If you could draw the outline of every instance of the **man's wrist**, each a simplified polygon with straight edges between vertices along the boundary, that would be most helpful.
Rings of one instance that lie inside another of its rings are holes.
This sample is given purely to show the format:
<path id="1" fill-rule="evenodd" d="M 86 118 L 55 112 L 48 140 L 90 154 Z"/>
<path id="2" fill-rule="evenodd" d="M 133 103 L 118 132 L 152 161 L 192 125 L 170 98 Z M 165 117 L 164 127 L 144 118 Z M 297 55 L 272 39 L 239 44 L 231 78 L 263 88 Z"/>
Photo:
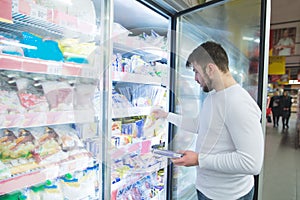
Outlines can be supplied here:
<path id="1" fill-rule="evenodd" d="M 165 112 L 164 118 L 167 119 L 169 114 L 169 112 Z"/>

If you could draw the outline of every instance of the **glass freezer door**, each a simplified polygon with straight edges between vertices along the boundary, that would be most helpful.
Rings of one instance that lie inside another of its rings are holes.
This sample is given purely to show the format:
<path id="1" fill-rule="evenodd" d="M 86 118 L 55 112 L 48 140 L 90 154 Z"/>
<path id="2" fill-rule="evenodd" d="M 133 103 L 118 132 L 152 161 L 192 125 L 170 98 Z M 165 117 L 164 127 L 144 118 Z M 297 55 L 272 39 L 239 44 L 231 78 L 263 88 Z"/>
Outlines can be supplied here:
<path id="1" fill-rule="evenodd" d="M 113 14 L 111 24 L 112 30 L 110 40 L 112 47 L 111 57 L 108 63 L 106 70 L 110 75 L 108 89 L 108 112 L 110 116 L 108 120 L 107 142 L 108 164 L 106 172 L 107 176 L 110 181 L 106 181 L 105 191 L 110 187 L 110 193 L 104 199 L 118 200 L 125 199 L 142 199 L 146 200 L 165 199 L 166 175 L 168 160 L 166 157 L 154 155 L 152 152 L 152 147 L 163 148 L 167 148 L 168 132 L 167 122 L 163 120 L 156 120 L 151 113 L 152 110 L 159 108 L 166 110 L 168 109 L 169 87 L 169 57 L 168 53 L 169 49 L 169 36 L 168 31 L 169 21 L 168 16 L 162 15 L 154 8 L 135 0 L 113 0 Z"/>
<path id="2" fill-rule="evenodd" d="M 103 112 L 101 106 L 104 98 L 102 78 L 103 74 L 102 53 L 104 48 L 100 36 L 100 27 L 104 18 L 98 7 L 105 2 L 101 0 L 70 0 L 66 1 L 56 0 L 51 1 L 39 0 L 5 0 L 0 2 L 0 129 L 0 199 L 102 199 L 102 156 L 101 152 L 102 142 L 101 137 L 103 133 L 102 120 Z"/>
<path id="3" fill-rule="evenodd" d="M 176 100 L 175 111 L 184 116 L 195 117 L 201 112 L 201 105 L 206 95 L 195 80 L 193 71 L 185 67 L 186 60 L 189 55 L 197 46 L 206 41 L 211 40 L 218 42 L 226 49 L 229 57 L 229 63 L 231 72 L 238 83 L 250 93 L 260 106 L 265 105 L 264 102 L 266 84 L 262 82 L 263 78 L 264 44 L 264 24 L 261 24 L 261 18 L 264 18 L 262 11 L 263 1 L 259 0 L 252 1 L 240 0 L 233 0 L 229 1 L 217 1 L 209 2 L 185 11 L 179 12 L 176 27 L 176 67 L 175 88 Z M 173 167 L 173 174 L 172 199 L 197 199 L 195 185 L 195 168 Z M 196 135 L 186 132 L 177 128 L 174 136 L 173 145 L 173 149 L 183 150 L 194 149 Z M 261 109 L 265 111 L 265 106 Z"/>

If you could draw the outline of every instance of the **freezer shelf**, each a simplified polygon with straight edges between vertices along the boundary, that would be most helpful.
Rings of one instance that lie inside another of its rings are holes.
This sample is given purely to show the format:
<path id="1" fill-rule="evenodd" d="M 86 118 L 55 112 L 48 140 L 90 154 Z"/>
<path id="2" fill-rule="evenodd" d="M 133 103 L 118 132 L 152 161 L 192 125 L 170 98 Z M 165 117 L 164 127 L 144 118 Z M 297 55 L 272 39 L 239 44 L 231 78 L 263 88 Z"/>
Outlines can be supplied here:
<path id="1" fill-rule="evenodd" d="M 17 56 L 10 55 L 0 54 L 0 69 L 9 70 L 13 70 L 25 72 L 30 72 L 48 74 L 58 75 L 75 76 L 90 78 L 97 78 L 97 73 L 96 69 L 86 64 L 65 63 L 52 61 L 43 60 Z"/>
<path id="2" fill-rule="evenodd" d="M 149 115 L 152 107 L 148 106 L 146 107 L 138 107 L 120 108 L 113 108 L 112 114 L 112 118 L 118 118 L 129 117 L 145 115 Z"/>
<path id="3" fill-rule="evenodd" d="M 94 111 L 92 110 L 72 110 L 70 111 L 64 111 L 42 112 L 37 112 L 21 114 L 12 114 L 0 115 L 0 128 L 25 127 L 44 126 L 49 125 L 75 123 L 95 122 Z"/>
<path id="4" fill-rule="evenodd" d="M 39 168 L 28 173 L 21 174 L 14 177 L 5 179 L 0 181 L 0 196 L 20 189 L 32 186 L 38 184 L 42 183 L 47 180 L 62 176 L 68 173 L 72 173 L 72 172 L 85 170 L 86 168 L 91 167 L 91 155 L 87 154 L 82 153 L 82 154 L 70 156 L 68 159 L 63 160 L 63 161 L 39 166 Z"/>
<path id="5" fill-rule="evenodd" d="M 146 75 L 141 74 L 137 74 L 126 72 L 119 72 L 113 71 L 112 74 L 112 80 L 114 81 L 123 82 L 127 82 L 140 84 L 144 84 L 161 85 L 162 83 L 162 77 Z"/>

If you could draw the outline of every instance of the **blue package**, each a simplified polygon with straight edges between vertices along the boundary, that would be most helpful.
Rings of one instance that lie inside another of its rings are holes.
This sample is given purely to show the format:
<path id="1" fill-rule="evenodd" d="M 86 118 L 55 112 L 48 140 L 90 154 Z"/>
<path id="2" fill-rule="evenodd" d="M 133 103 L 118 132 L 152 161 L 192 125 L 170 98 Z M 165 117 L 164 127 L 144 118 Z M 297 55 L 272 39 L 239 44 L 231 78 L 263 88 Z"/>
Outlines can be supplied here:
<path id="1" fill-rule="evenodd" d="M 36 47 L 36 49 L 23 48 L 24 54 L 25 57 L 36 58 L 46 60 L 63 61 L 64 59 L 63 55 L 61 51 L 58 46 L 58 42 L 51 40 L 45 40 L 45 41 L 41 38 L 32 34 L 27 32 L 23 32 L 22 34 L 23 38 L 19 41 L 23 44 L 30 45 L 28 46 Z"/>
<path id="2" fill-rule="evenodd" d="M 140 138 L 144 136 L 144 119 L 140 119 L 142 120 L 139 120 L 135 122 L 137 130 L 137 138 Z"/>
<path id="3" fill-rule="evenodd" d="M 88 60 L 86 58 L 80 57 L 69 57 L 66 59 L 68 62 L 72 62 L 82 64 L 88 64 Z"/>

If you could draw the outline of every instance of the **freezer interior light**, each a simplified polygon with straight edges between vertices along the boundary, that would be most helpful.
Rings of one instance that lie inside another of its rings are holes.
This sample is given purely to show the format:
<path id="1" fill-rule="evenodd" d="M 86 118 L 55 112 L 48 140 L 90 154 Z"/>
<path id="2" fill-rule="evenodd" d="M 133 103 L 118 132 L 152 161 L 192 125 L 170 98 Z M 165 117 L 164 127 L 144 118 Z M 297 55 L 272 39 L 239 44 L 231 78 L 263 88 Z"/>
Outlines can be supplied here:
<path id="1" fill-rule="evenodd" d="M 253 38 L 252 37 L 248 37 L 244 36 L 243 39 L 244 40 L 249 41 L 253 41 Z"/>

